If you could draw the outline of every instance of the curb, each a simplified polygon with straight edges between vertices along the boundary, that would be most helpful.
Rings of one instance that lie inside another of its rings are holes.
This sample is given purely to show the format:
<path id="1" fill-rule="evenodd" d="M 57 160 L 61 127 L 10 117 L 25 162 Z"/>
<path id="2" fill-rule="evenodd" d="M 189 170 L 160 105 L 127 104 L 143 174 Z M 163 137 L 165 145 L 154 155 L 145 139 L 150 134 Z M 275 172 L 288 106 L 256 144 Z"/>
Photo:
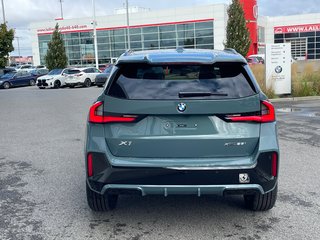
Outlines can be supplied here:
<path id="1" fill-rule="evenodd" d="M 316 100 L 320 100 L 320 96 L 309 96 L 307 97 L 296 97 L 282 98 L 268 99 L 272 102 L 284 102 L 297 101 L 301 101 Z"/>

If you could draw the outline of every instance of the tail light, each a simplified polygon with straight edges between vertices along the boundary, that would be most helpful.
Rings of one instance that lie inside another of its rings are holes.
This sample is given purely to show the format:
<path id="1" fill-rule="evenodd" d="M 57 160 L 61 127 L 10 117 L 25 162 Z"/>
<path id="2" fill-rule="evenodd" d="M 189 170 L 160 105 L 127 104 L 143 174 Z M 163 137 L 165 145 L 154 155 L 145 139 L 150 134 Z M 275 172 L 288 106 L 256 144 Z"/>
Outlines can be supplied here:
<path id="1" fill-rule="evenodd" d="M 91 107 L 89 113 L 89 122 L 94 123 L 107 123 L 126 122 L 134 122 L 137 118 L 137 116 L 130 115 L 114 116 L 105 116 L 103 110 L 103 102 L 99 102 L 101 101 L 94 103 Z"/>
<path id="2" fill-rule="evenodd" d="M 226 119 L 231 121 L 234 122 L 247 122 L 247 121 L 263 123 L 271 122 L 275 121 L 275 110 L 273 105 L 268 101 L 262 101 L 261 104 L 261 111 L 259 114 L 255 115 L 244 116 L 240 115 L 230 115 L 226 116 Z"/>
<path id="3" fill-rule="evenodd" d="M 274 152 L 273 154 L 272 152 L 271 161 L 271 175 L 275 177 L 277 176 L 277 168 L 278 160 L 278 156 L 276 152 Z"/>
<path id="4" fill-rule="evenodd" d="M 78 77 L 83 75 L 83 73 L 78 73 L 80 74 L 76 74 L 74 75 Z"/>
<path id="5" fill-rule="evenodd" d="M 87 171 L 88 177 L 94 176 L 93 175 L 93 168 L 92 155 L 90 152 L 87 156 Z"/>

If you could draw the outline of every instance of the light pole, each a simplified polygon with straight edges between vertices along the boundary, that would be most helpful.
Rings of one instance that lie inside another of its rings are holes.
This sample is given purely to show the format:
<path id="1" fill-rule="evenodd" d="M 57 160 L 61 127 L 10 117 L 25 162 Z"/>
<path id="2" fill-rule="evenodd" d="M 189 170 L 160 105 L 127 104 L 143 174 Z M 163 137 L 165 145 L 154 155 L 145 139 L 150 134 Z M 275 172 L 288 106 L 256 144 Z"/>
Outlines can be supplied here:
<path id="1" fill-rule="evenodd" d="M 129 21 L 129 11 L 128 0 L 126 0 L 126 13 L 127 29 L 127 42 L 128 40 L 127 46 L 129 50 L 131 47 L 130 41 L 130 37 L 129 26 L 130 28 Z"/>
<path id="2" fill-rule="evenodd" d="M 59 0 L 60 4 L 61 17 L 63 20 L 63 9 L 62 4 L 63 0 Z"/>
<path id="3" fill-rule="evenodd" d="M 19 61 L 20 64 L 21 55 L 20 54 L 20 47 L 19 40 L 21 37 L 16 36 L 15 38 L 17 39 L 18 47 Z"/>
<path id="4" fill-rule="evenodd" d="M 96 64 L 96 68 L 99 69 L 98 57 L 98 53 L 97 38 L 96 26 L 97 24 L 96 20 L 95 7 L 95 0 L 92 0 L 93 16 L 93 23 L 92 21 L 93 26 L 93 30 L 94 44 L 95 60 Z"/>
<path id="5" fill-rule="evenodd" d="M 5 1 L 1 0 L 2 6 L 3 22 L 5 24 L 6 24 L 5 13 L 4 6 L 4 2 Z"/>

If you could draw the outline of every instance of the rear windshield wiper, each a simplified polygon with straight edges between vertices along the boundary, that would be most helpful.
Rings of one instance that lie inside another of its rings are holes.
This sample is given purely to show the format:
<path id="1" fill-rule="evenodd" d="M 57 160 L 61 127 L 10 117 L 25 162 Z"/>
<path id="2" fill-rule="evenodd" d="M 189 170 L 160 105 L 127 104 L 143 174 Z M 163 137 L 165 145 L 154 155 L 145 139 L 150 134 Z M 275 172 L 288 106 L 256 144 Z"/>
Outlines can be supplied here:
<path id="1" fill-rule="evenodd" d="M 228 96 L 228 94 L 227 93 L 211 92 L 179 92 L 179 98 L 196 97 L 214 96 Z"/>

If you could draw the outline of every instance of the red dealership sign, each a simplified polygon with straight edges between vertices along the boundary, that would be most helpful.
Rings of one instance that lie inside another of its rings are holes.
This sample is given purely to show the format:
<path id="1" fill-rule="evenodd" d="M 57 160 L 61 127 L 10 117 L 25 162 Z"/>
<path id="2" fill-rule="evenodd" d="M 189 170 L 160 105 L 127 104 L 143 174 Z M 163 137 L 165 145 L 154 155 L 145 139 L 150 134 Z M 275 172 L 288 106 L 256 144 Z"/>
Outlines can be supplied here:
<path id="1" fill-rule="evenodd" d="M 314 24 L 298 25 L 286 26 L 282 26 L 274 27 L 274 32 L 275 34 L 288 33 L 308 32 L 311 32 L 320 31 L 320 23 L 318 24 Z"/>

